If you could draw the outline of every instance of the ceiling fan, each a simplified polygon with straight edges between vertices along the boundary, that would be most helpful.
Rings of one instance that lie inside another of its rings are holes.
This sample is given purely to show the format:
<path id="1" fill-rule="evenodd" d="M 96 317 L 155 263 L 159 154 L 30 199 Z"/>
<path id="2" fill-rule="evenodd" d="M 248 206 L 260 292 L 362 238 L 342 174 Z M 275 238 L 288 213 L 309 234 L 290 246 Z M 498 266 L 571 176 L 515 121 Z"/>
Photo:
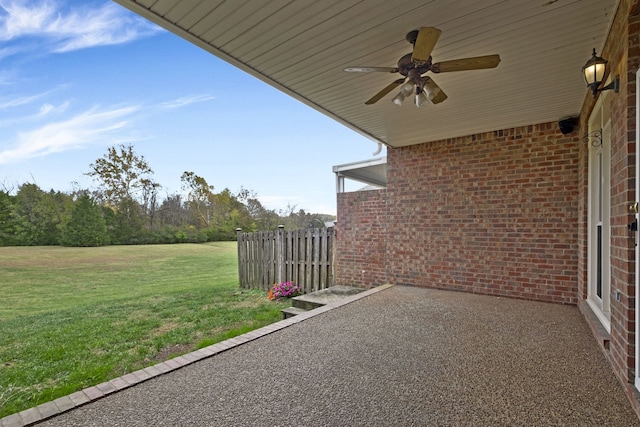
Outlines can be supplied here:
<path id="1" fill-rule="evenodd" d="M 402 105 L 405 98 L 415 93 L 415 102 L 418 107 L 427 105 L 429 101 L 435 104 L 442 102 L 448 97 L 433 80 L 432 77 L 422 75 L 429 71 L 436 73 L 471 70 L 495 68 L 500 63 L 500 56 L 496 54 L 433 63 L 431 54 L 441 34 L 441 30 L 431 27 L 424 27 L 407 33 L 406 39 L 413 45 L 413 52 L 403 56 L 399 60 L 396 67 L 348 67 L 343 71 L 352 72 L 377 72 L 400 73 L 403 77 L 394 81 L 364 103 L 370 105 L 375 103 L 402 84 L 401 91 L 391 100 L 398 105 Z"/>

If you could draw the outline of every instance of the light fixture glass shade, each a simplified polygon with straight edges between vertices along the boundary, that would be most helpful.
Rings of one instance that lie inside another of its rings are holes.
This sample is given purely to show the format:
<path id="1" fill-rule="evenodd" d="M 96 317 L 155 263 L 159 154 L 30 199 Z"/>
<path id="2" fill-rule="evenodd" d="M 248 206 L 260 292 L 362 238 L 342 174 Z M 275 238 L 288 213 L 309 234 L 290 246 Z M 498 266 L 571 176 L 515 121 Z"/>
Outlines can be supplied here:
<path id="1" fill-rule="evenodd" d="M 426 106 L 429 104 L 429 100 L 425 94 L 423 90 L 418 90 L 415 97 L 415 103 L 418 108 Z"/>
<path id="2" fill-rule="evenodd" d="M 392 98 L 392 102 L 396 105 L 401 107 L 405 99 L 405 95 L 404 95 L 401 90 L 396 96 Z"/>
<path id="3" fill-rule="evenodd" d="M 430 87 L 426 86 L 424 87 L 424 91 L 429 101 L 433 102 L 433 99 L 441 93 L 441 91 L 439 87 L 436 87 L 433 91 Z"/>
<path id="4" fill-rule="evenodd" d="M 586 84 L 593 90 L 594 86 L 596 88 L 603 82 L 606 72 L 607 60 L 597 56 L 595 49 L 593 49 L 592 58 L 589 59 L 582 69 Z"/>
<path id="5" fill-rule="evenodd" d="M 410 96 L 412 95 L 414 91 L 414 87 L 413 83 L 409 82 L 406 82 L 401 88 L 401 93 L 406 97 Z"/>

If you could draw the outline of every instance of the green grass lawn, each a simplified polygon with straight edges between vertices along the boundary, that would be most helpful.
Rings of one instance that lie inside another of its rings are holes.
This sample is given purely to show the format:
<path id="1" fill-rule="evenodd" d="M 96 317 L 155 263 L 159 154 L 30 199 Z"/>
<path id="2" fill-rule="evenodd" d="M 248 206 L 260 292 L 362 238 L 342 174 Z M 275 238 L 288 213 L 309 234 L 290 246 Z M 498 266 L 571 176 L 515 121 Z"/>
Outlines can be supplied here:
<path id="1" fill-rule="evenodd" d="M 269 301 L 263 291 L 240 291 L 238 287 L 236 242 L 220 242 L 204 244 L 129 246 L 114 246 L 95 248 L 31 247 L 0 247 L 0 417 L 5 416 L 130 372 L 269 324 L 282 319 L 280 310 L 289 304 Z"/>

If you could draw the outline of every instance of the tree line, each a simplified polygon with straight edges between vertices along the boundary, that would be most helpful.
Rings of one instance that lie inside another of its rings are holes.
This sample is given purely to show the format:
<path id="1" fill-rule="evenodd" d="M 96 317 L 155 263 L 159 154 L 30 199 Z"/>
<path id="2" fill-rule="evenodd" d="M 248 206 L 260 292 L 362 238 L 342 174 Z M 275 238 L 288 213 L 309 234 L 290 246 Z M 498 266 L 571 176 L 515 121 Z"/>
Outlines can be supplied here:
<path id="1" fill-rule="evenodd" d="M 153 180 L 153 171 L 144 157 L 136 153 L 132 145 L 117 145 L 109 148 L 104 156 L 91 163 L 86 174 L 97 182 L 97 189 L 81 189 L 68 193 L 52 190 L 44 191 L 35 183 L 20 184 L 15 193 L 6 187 L 0 191 L 0 246 L 47 245 L 90 246 L 198 242 L 236 240 L 236 229 L 251 231 L 273 230 L 282 225 L 289 229 L 322 227 L 326 221 L 333 221 L 335 216 L 312 213 L 290 206 L 284 210 L 276 211 L 265 208 L 254 192 L 243 188 L 235 194 L 226 188 L 219 192 L 202 177 L 191 171 L 186 171 L 181 175 L 182 193 L 168 194 L 162 201 L 159 196 L 162 186 Z"/>

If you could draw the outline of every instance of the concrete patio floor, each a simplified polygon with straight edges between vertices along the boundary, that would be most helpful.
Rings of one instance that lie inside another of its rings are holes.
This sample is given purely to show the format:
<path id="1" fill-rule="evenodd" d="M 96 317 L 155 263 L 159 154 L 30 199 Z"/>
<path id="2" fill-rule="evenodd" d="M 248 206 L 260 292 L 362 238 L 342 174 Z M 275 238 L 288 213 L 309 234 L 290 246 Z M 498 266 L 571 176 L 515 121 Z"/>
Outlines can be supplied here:
<path id="1" fill-rule="evenodd" d="M 352 303 L 318 309 L 322 314 L 284 320 L 284 327 L 217 354 L 53 417 L 37 425 L 50 426 L 439 426 L 638 426 L 638 419 L 577 308 L 565 306 L 453 292 L 396 286 L 354 297 Z"/>

